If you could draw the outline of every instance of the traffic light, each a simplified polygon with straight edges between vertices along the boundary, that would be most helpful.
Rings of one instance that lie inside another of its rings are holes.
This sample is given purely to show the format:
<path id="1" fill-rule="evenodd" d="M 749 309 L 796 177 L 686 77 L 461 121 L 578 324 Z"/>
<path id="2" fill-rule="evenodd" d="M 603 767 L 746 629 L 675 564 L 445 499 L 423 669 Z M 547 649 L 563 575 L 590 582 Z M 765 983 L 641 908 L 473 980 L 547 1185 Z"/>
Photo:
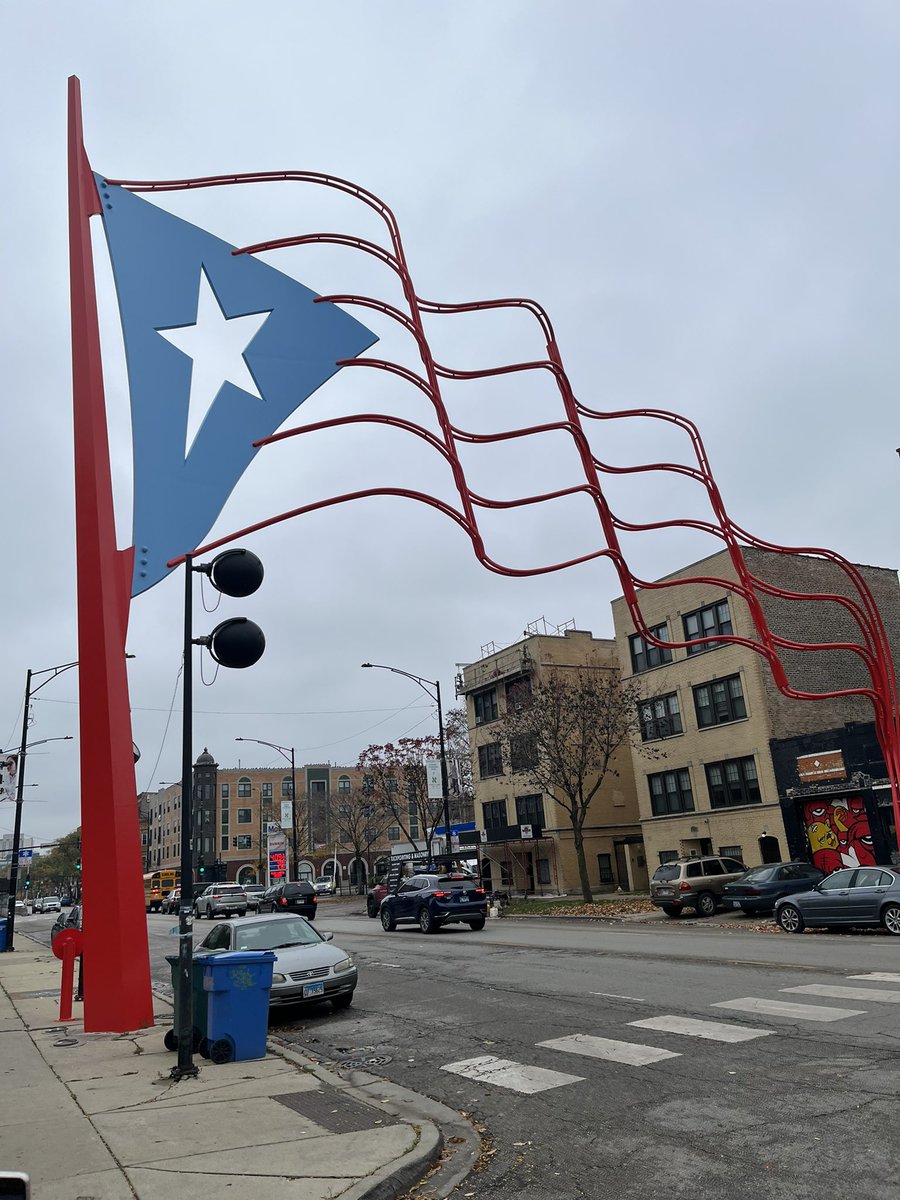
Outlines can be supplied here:
<path id="1" fill-rule="evenodd" d="M 75 867 L 77 871 L 80 871 L 82 868 L 81 860 L 80 859 L 76 862 Z"/>
<path id="2" fill-rule="evenodd" d="M 27 891 L 30 887 L 31 883 L 30 877 L 26 877 L 25 881 L 24 882 L 24 887 Z"/>
<path id="3" fill-rule="evenodd" d="M 203 857 L 201 856 L 198 860 L 198 869 L 199 875 L 204 876 L 206 871 L 206 869 Z"/>

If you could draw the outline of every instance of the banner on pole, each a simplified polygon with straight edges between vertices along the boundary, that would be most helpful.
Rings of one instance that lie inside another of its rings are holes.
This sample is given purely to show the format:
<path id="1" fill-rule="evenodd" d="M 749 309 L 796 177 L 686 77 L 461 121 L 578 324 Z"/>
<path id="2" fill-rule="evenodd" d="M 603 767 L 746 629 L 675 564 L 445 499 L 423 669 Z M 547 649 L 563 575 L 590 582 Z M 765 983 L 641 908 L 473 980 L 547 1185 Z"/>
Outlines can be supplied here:
<path id="1" fill-rule="evenodd" d="M 7 800 L 15 801 L 17 792 L 18 772 L 18 754 L 7 754 L 0 757 L 0 801 Z"/>
<path id="2" fill-rule="evenodd" d="M 292 803 L 289 801 L 281 801 L 281 826 L 285 829 L 292 829 Z"/>
<path id="3" fill-rule="evenodd" d="M 427 786 L 428 798 L 433 800 L 443 798 L 443 792 L 441 764 L 439 759 L 429 759 L 425 761 L 425 765 L 427 776 Z"/>

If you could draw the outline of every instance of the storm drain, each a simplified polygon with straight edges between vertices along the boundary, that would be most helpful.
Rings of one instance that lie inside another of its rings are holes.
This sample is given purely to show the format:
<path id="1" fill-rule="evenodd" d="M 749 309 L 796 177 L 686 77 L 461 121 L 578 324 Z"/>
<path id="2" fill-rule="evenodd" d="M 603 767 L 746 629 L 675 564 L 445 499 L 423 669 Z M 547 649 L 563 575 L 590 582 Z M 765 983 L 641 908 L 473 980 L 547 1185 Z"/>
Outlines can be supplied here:
<path id="1" fill-rule="evenodd" d="M 360 1057 L 344 1058 L 335 1060 L 337 1066 L 344 1068 L 361 1069 L 385 1065 L 392 1061 L 392 1056 L 386 1055 L 375 1055 L 368 1057 Z"/>
<path id="2" fill-rule="evenodd" d="M 396 1119 L 386 1113 L 379 1117 L 373 1108 L 347 1097 L 315 1091 L 274 1096 L 273 1099 L 332 1133 L 339 1134 L 365 1131 L 397 1124 Z"/>

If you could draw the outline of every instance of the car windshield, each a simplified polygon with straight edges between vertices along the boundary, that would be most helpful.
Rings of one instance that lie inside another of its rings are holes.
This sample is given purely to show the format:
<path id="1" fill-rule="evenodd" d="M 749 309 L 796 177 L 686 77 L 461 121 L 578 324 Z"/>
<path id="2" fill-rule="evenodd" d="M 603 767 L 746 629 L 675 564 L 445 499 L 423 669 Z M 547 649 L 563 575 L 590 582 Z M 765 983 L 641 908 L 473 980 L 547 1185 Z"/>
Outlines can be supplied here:
<path id="1" fill-rule="evenodd" d="M 680 867 L 676 864 L 659 866 L 654 873 L 653 880 L 659 882 L 670 881 L 678 878 Z"/>
<path id="2" fill-rule="evenodd" d="M 51 902 L 55 903 L 59 903 L 59 896 L 45 896 L 44 899 L 44 903 L 48 903 Z"/>
<path id="3" fill-rule="evenodd" d="M 287 896 L 304 895 L 309 894 L 309 885 L 301 884 L 287 884 L 284 888 L 284 894 Z"/>
<path id="4" fill-rule="evenodd" d="M 263 922 L 242 921 L 234 926 L 234 936 L 237 950 L 245 951 L 259 951 L 279 949 L 299 945 L 322 943 L 322 937 L 304 919 L 279 916 L 274 920 Z"/>
<path id="5" fill-rule="evenodd" d="M 770 866 L 760 867 L 751 869 L 741 878 L 741 882 L 764 882 L 772 879 L 775 872 L 775 868 Z"/>
<path id="6" fill-rule="evenodd" d="M 464 889 L 475 885 L 477 881 L 469 877 L 457 875 L 438 876 L 437 883 L 442 886 L 447 886 L 452 890 Z"/>

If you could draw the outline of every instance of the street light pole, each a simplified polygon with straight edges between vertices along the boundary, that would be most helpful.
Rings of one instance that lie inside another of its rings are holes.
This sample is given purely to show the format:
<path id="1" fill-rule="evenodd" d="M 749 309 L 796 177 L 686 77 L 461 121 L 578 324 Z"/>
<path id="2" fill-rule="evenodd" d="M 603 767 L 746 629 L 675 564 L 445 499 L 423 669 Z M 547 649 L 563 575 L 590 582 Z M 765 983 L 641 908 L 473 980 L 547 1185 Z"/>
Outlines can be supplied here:
<path id="1" fill-rule="evenodd" d="M 235 741 L 246 741 L 267 746 L 276 750 L 291 764 L 291 785 L 292 827 L 291 831 L 292 839 L 292 852 L 294 860 L 294 878 L 299 877 L 299 865 L 296 796 L 296 780 L 295 751 L 294 747 L 285 747 L 264 740 L 253 738 L 236 737 Z M 260 814 L 262 810 L 262 799 L 260 795 Z"/>
<path id="2" fill-rule="evenodd" d="M 17 761 L 17 780 L 11 866 L 10 870 L 5 950 L 10 953 L 14 948 L 13 944 L 15 921 L 15 903 L 18 886 L 18 861 L 21 843 L 22 812 L 25 769 L 31 698 L 42 687 L 63 672 L 78 665 L 77 661 L 39 671 L 27 670 L 21 743 Z M 50 678 L 45 680 L 32 690 L 32 680 L 35 676 L 49 674 Z M 71 740 L 71 734 L 61 738 L 42 739 L 38 744 L 56 740 Z"/>
<path id="3" fill-rule="evenodd" d="M 439 681 L 430 681 L 404 670 L 386 665 L 363 662 L 361 668 L 383 669 L 399 674 L 414 681 L 436 702 L 439 722 L 439 738 L 443 809 L 445 828 L 445 851 L 448 856 L 451 852 L 451 828 L 449 808 L 449 786 L 442 712 L 440 686 Z M 434 692 L 429 691 L 434 688 Z"/>

